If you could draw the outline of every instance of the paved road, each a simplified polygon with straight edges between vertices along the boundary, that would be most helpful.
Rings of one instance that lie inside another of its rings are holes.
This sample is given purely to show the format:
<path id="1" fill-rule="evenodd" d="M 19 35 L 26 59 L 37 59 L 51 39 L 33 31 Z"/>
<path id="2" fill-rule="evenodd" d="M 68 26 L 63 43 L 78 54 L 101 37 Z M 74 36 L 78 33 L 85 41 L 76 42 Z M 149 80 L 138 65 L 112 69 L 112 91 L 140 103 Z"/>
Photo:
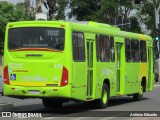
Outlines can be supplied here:
<path id="1" fill-rule="evenodd" d="M 136 101 L 138 102 L 133 101 L 132 97 L 127 97 L 127 96 L 112 98 L 111 99 L 107 108 L 105 109 L 96 109 L 93 107 L 88 106 L 87 104 L 81 103 L 70 102 L 64 104 L 63 108 L 59 109 L 52 109 L 44 108 L 40 99 L 27 99 L 23 100 L 12 98 L 1 96 L 0 97 L 0 102 L 10 102 L 14 103 L 14 107 L 10 110 L 13 112 L 15 111 L 18 112 L 26 113 L 24 112 L 34 113 L 32 112 L 38 113 L 42 113 L 43 119 L 60 119 L 58 118 L 56 117 L 62 117 L 61 119 L 70 119 L 72 116 L 74 120 L 75 119 L 74 117 L 81 117 L 79 119 L 77 118 L 76 120 L 86 119 L 91 119 L 91 116 L 92 117 L 96 117 L 91 120 L 98 119 L 107 119 L 114 118 L 117 116 L 124 116 L 132 113 L 136 113 L 136 111 L 140 111 L 137 113 L 142 113 L 143 115 L 143 111 L 152 111 L 148 113 L 151 113 L 153 111 L 157 111 L 158 115 L 160 115 L 160 86 L 158 85 L 156 85 L 154 91 L 150 92 L 144 93 L 144 97 L 142 101 Z M 113 114 L 113 116 L 111 115 L 110 117 L 104 118 L 102 118 L 106 116 L 111 114 Z M 131 120 L 136 118 L 130 118 Z M 157 119 L 158 118 L 153 118 L 155 119 Z M 145 120 L 148 120 L 148 117 L 147 119 Z M 149 118 L 149 119 L 153 119 L 151 118 Z M 125 119 L 127 118 L 122 118 Z"/>

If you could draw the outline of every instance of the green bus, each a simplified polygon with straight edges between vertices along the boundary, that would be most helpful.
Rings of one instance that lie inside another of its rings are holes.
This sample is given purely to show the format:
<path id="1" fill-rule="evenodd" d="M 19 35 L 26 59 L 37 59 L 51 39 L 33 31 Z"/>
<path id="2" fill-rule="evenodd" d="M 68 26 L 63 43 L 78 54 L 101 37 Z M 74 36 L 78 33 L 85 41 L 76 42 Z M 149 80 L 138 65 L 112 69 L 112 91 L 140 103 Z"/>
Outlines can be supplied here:
<path id="1" fill-rule="evenodd" d="M 16 22 L 8 23 L 6 28 L 4 48 L 4 95 L 11 97 L 26 99 L 24 98 L 38 98 L 42 99 L 42 102 L 45 107 L 61 107 L 63 103 L 71 100 L 89 102 L 94 102 L 94 105 L 100 108 L 106 108 L 110 97 L 126 95 L 133 96 L 133 100 L 142 100 L 143 92 L 152 91 L 153 89 L 154 78 L 153 69 L 153 41 L 150 36 L 134 33 L 122 31 L 118 28 L 109 25 L 91 21 L 87 22 L 77 22 L 55 21 L 24 21 L 22 22 Z"/>

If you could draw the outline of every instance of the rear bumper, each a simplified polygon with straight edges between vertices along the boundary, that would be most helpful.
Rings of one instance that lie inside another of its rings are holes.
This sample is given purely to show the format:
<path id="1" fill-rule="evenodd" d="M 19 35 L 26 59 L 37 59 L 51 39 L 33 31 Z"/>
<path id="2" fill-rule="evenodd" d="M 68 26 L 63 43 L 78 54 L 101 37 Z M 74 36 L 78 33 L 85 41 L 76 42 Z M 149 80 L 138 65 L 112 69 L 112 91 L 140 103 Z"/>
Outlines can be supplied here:
<path id="1" fill-rule="evenodd" d="M 59 87 L 34 87 L 20 86 L 8 85 L 4 84 L 4 95 L 7 96 L 13 97 L 24 98 L 38 98 L 51 97 L 55 97 L 60 98 L 58 97 L 67 98 L 71 98 L 71 86 L 69 83 L 67 86 Z"/>

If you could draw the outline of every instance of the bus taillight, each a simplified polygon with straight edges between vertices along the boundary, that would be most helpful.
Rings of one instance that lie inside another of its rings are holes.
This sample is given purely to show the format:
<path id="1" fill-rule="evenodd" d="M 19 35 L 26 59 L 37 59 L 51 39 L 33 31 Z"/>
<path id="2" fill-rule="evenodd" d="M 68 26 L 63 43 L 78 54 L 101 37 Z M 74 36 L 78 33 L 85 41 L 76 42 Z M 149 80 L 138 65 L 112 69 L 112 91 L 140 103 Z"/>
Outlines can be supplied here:
<path id="1" fill-rule="evenodd" d="M 8 72 L 8 67 L 7 65 L 4 69 L 4 83 L 9 85 L 10 84 Z"/>
<path id="2" fill-rule="evenodd" d="M 64 86 L 68 84 L 68 70 L 64 67 L 63 66 L 62 77 L 60 86 Z"/>

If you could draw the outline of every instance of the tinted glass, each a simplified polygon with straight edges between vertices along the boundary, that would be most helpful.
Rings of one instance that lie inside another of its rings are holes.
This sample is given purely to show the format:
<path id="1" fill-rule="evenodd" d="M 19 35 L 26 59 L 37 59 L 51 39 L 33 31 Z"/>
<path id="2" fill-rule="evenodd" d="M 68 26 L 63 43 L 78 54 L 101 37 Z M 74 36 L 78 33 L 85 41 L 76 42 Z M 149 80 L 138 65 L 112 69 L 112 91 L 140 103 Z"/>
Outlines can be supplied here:
<path id="1" fill-rule="evenodd" d="M 74 32 L 72 33 L 72 37 L 73 51 L 73 57 L 74 61 L 85 61 L 85 54 L 84 39 L 84 34 L 80 32 Z"/>
<path id="2" fill-rule="evenodd" d="M 63 50 L 64 48 L 64 39 L 65 33 L 64 29 L 60 28 L 43 28 L 39 27 L 37 28 L 27 27 L 25 28 L 13 28 L 9 29 L 9 35 L 8 46 L 9 50 L 12 50 L 22 48 L 45 48 L 54 49 Z"/>

